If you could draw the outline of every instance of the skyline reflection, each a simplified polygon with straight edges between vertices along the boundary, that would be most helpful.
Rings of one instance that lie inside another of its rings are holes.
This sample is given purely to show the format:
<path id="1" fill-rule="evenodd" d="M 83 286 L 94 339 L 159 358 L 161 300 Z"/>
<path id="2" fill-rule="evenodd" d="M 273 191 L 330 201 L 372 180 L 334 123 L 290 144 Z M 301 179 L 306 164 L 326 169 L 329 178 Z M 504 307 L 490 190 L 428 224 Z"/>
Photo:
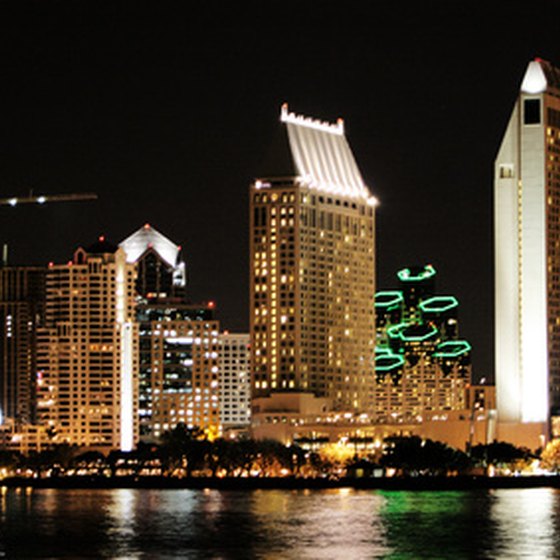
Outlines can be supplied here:
<path id="1" fill-rule="evenodd" d="M 115 558 L 263 559 L 356 559 L 379 558 L 395 559 L 438 558 L 560 558 L 560 490 L 542 488 L 486 491 L 426 492 L 372 491 L 345 489 L 319 491 L 295 490 L 222 491 L 117 489 L 113 490 L 35 490 L 31 492 L 8 490 L 3 493 L 0 553 L 7 557 L 44 558 L 58 557 Z"/>

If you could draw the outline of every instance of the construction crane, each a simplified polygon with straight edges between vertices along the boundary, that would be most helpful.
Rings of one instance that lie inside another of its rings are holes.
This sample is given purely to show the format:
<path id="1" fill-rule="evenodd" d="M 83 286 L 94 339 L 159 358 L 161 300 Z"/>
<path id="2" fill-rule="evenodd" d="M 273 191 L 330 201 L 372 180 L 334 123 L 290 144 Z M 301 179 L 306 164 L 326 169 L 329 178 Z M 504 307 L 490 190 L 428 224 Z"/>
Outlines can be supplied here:
<path id="1" fill-rule="evenodd" d="M 34 195 L 32 190 L 28 196 L 4 198 L 0 199 L 0 206 L 4 206 L 8 205 L 13 207 L 20 204 L 41 204 L 55 202 L 80 201 L 91 200 L 98 199 L 97 194 L 93 193 L 56 194 L 42 195 Z"/>
<path id="2" fill-rule="evenodd" d="M 31 189 L 28 196 L 4 198 L 0 199 L 0 206 L 10 206 L 14 207 L 23 204 L 42 204 L 54 202 L 64 202 L 96 200 L 98 198 L 96 193 L 84 193 L 37 195 L 33 194 L 33 189 Z M 5 242 L 2 246 L 2 253 L 1 255 L 0 266 L 8 266 L 8 246 Z"/>

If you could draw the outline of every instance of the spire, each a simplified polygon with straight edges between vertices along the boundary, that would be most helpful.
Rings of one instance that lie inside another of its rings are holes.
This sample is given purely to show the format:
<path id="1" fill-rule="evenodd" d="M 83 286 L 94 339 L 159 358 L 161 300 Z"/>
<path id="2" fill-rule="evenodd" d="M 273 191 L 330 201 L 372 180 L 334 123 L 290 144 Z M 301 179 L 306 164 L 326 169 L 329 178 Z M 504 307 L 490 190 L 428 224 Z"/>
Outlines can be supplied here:
<path id="1" fill-rule="evenodd" d="M 534 94 L 541 93 L 545 91 L 547 87 L 547 80 L 540 62 L 540 58 L 530 62 L 527 68 L 521 87 L 521 91 L 525 93 Z"/>
<path id="2" fill-rule="evenodd" d="M 560 90 L 560 70 L 554 66 L 549 62 L 539 58 L 535 58 L 535 60 L 531 61 L 528 66 L 522 82 L 521 89 L 522 93 L 537 94 L 545 92 L 549 88 Z"/>

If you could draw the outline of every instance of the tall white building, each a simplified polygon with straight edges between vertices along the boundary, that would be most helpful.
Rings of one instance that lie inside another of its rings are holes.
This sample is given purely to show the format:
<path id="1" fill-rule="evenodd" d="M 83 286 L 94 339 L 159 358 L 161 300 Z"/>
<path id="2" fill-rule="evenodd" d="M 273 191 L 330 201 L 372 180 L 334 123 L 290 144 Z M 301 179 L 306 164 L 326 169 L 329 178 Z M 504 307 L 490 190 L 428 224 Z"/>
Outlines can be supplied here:
<path id="1" fill-rule="evenodd" d="M 501 423 L 542 423 L 543 428 L 560 410 L 560 70 L 540 59 L 535 59 L 528 66 L 495 163 L 494 203 L 495 219 L 495 332 L 496 380 L 498 419 Z"/>

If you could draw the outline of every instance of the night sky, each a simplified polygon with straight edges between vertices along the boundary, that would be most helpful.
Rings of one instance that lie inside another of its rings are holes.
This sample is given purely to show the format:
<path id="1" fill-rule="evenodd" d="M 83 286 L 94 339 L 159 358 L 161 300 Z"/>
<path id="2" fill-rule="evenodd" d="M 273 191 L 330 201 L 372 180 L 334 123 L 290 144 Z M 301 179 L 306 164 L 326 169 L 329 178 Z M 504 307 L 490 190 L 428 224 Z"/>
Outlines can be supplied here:
<path id="1" fill-rule="evenodd" d="M 11 264 L 42 264 L 68 261 L 77 245 L 92 243 L 100 234 L 117 243 L 148 222 L 184 248 L 192 300 L 215 300 L 223 327 L 233 331 L 248 329 L 248 189 L 273 138 L 282 102 L 288 102 L 291 110 L 325 120 L 345 119 L 347 137 L 367 185 L 378 199 L 377 244 L 378 289 L 396 287 L 395 271 L 409 264 L 431 263 L 438 271 L 438 292 L 460 298 L 461 335 L 472 342 L 476 376 L 491 375 L 493 364 L 492 164 L 528 61 L 538 56 L 560 65 L 560 1 L 417 2 L 226 2 L 177 2 L 129 3 L 38 0 L 0 3 L 0 196 L 48 193 L 97 192 L 99 201 L 0 208 L 0 241 L 9 243 Z"/>

